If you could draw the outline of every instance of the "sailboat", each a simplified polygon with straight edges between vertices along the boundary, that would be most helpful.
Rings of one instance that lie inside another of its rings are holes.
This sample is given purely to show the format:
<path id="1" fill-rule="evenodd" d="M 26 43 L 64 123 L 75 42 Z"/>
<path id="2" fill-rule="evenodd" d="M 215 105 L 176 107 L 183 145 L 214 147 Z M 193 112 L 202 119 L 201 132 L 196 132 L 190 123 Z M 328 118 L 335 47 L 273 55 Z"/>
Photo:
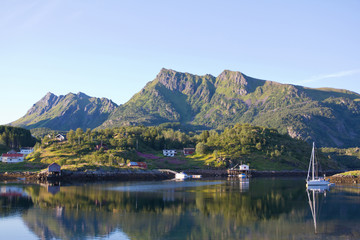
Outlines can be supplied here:
<path id="1" fill-rule="evenodd" d="M 324 179 L 324 177 L 319 177 L 318 174 L 318 164 L 316 160 L 315 159 L 315 143 L 313 142 L 312 154 L 311 155 L 308 172 L 306 182 L 307 187 L 316 186 L 327 186 L 331 183 Z"/>

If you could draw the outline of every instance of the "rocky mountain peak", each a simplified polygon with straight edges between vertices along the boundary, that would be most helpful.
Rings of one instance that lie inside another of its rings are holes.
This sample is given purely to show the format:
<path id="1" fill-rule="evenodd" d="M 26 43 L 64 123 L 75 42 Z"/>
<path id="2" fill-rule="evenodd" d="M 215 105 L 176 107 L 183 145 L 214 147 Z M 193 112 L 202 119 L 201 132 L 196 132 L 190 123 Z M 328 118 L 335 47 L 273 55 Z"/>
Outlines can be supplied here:
<path id="1" fill-rule="evenodd" d="M 219 81 L 229 81 L 239 86 L 245 87 L 248 85 L 248 81 L 247 80 L 241 72 L 232 71 L 228 70 L 224 70 L 218 77 Z"/>
<path id="2" fill-rule="evenodd" d="M 91 98 L 89 96 L 82 92 L 78 92 L 76 95 L 80 98 Z"/>
<path id="3" fill-rule="evenodd" d="M 181 79 L 181 75 L 183 75 L 183 74 L 170 69 L 166 69 L 164 67 L 159 73 L 156 78 L 157 78 L 159 82 L 167 88 L 171 90 L 178 90 L 180 87 L 181 89 L 180 83 Z"/>

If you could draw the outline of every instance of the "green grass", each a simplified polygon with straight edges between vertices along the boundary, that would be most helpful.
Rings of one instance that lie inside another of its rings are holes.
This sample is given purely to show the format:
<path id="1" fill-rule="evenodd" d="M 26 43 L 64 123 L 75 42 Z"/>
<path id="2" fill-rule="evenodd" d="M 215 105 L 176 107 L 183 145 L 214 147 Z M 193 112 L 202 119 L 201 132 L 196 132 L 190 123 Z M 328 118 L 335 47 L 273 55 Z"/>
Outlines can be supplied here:
<path id="1" fill-rule="evenodd" d="M 47 167 L 48 166 L 47 164 L 39 163 L 34 163 L 26 161 L 18 163 L 0 163 L 0 172 L 25 172 L 27 171 L 32 172 L 36 172 L 41 170 Z"/>
<path id="2" fill-rule="evenodd" d="M 353 170 L 355 171 L 350 171 L 338 174 L 336 175 L 341 176 L 347 176 L 360 177 L 360 170 Z"/>

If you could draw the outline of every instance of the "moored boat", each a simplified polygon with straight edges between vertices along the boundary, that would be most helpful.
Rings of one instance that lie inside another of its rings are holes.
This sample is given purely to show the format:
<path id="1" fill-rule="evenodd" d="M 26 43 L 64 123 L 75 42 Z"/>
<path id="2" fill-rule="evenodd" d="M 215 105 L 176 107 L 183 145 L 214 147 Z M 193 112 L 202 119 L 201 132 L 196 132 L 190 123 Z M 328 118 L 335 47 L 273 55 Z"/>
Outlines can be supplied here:
<path id="1" fill-rule="evenodd" d="M 331 183 L 328 181 L 326 181 L 324 177 L 319 177 L 318 174 L 319 170 L 318 169 L 318 163 L 316 159 L 315 158 L 315 143 L 313 143 L 313 146 L 310 160 L 308 172 L 306 182 L 307 187 L 312 186 L 327 186 Z"/>
<path id="2" fill-rule="evenodd" d="M 175 175 L 175 179 L 178 180 L 182 180 L 190 178 L 190 176 L 183 172 L 179 172 L 181 173 L 176 173 Z"/>

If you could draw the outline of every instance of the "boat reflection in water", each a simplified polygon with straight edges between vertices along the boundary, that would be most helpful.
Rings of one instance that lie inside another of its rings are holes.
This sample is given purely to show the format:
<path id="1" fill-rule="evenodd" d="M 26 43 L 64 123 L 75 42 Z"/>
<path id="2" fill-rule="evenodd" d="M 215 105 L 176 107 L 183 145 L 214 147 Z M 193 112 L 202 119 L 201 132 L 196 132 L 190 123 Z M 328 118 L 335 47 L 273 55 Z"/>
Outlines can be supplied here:
<path id="1" fill-rule="evenodd" d="M 331 188 L 327 185 L 320 185 L 316 186 L 308 186 L 306 190 L 307 192 L 308 200 L 313 219 L 314 223 L 314 229 L 315 233 L 319 233 L 317 231 L 317 220 L 319 216 L 320 212 L 320 207 L 321 203 L 320 200 L 322 200 L 325 196 L 326 198 L 326 194 L 330 189 Z"/>
<path id="2" fill-rule="evenodd" d="M 240 192 L 245 192 L 249 191 L 249 178 L 242 178 L 232 177 L 228 177 L 228 181 L 230 182 L 232 187 L 237 188 L 239 188 Z"/>

